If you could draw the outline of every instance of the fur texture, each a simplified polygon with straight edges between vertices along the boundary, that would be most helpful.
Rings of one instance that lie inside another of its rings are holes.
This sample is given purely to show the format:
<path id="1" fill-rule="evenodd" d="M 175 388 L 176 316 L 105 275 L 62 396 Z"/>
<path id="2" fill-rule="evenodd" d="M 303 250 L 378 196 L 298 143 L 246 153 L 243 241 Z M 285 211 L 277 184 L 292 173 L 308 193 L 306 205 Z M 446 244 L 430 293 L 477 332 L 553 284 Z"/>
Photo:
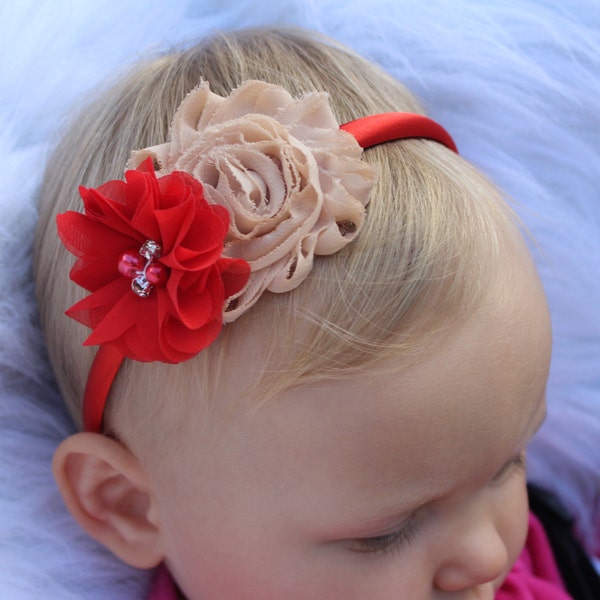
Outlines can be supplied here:
<path id="1" fill-rule="evenodd" d="M 212 30 L 263 24 L 296 24 L 325 32 L 384 66 L 420 96 L 432 115 L 451 131 L 462 153 L 480 167 L 515 199 L 517 209 L 538 243 L 534 248 L 551 306 L 555 332 L 553 365 L 548 392 L 549 416 L 530 450 L 530 478 L 556 491 L 575 516 L 578 530 L 589 551 L 600 555 L 600 213 L 598 178 L 600 171 L 600 6 L 596 0 L 489 0 L 431 0 L 319 1 L 289 0 L 269 4 L 243 0 L 173 0 L 167 5 L 157 0 L 55 2 L 26 0 L 0 4 L 0 151 L 4 159 L 0 175 L 0 384 L 0 595 L 14 600 L 57 599 L 129 599 L 142 596 L 149 576 L 123 566 L 79 531 L 62 505 L 49 470 L 54 447 L 72 428 L 62 409 L 47 366 L 33 300 L 30 266 L 36 192 L 47 155 L 64 119 L 95 85 L 142 55 L 199 37 Z"/>

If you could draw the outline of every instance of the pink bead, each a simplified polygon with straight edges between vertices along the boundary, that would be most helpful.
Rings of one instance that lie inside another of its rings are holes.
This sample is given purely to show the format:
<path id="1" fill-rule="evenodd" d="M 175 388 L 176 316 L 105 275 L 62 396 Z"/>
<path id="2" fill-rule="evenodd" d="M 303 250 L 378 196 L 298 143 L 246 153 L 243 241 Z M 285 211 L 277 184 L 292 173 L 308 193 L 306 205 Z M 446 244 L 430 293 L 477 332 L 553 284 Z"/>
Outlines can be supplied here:
<path id="1" fill-rule="evenodd" d="M 148 267 L 146 271 L 146 277 L 149 282 L 153 285 L 162 285 L 166 282 L 167 276 L 167 269 L 161 263 L 153 262 Z"/>
<path id="2" fill-rule="evenodd" d="M 137 250 L 128 250 L 121 255 L 118 264 L 118 270 L 122 275 L 130 278 L 134 278 L 138 272 L 142 270 L 145 264 L 144 259 L 139 254 Z"/>

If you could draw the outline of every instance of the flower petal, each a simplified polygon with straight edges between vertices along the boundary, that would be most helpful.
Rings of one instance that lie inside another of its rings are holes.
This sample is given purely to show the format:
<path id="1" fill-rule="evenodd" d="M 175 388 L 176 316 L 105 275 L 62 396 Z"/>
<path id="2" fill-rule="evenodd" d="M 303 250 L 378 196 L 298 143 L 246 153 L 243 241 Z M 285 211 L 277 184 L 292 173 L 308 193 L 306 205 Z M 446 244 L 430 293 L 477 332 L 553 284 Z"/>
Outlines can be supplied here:
<path id="1" fill-rule="evenodd" d="M 141 241 L 114 230 L 102 223 L 95 222 L 85 215 L 71 211 L 57 216 L 57 223 L 59 235 L 66 248 L 78 257 L 70 273 L 71 279 L 88 291 L 93 291 L 102 287 L 119 276 L 118 263 L 120 255 L 127 249 L 139 247 Z"/>
<path id="2" fill-rule="evenodd" d="M 95 330 L 85 343 L 89 345 L 99 344 L 118 336 L 127 328 L 126 322 L 117 318 L 111 324 L 110 319 L 108 325 L 111 329 L 104 332 L 97 333 L 98 326 L 115 307 L 126 297 L 132 294 L 129 282 L 124 278 L 119 278 L 92 293 L 74 305 L 67 311 L 67 315 Z M 98 336 L 103 341 L 97 341 L 93 336 Z"/>

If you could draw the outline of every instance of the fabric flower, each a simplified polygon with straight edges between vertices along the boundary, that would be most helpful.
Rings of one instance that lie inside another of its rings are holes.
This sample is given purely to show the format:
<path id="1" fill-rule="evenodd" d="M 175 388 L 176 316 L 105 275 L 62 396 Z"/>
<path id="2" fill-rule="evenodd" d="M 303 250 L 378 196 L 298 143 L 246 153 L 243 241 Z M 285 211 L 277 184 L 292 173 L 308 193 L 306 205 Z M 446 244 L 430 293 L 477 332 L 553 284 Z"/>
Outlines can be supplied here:
<path id="1" fill-rule="evenodd" d="M 191 174 L 202 183 L 208 203 L 226 207 L 231 221 L 224 248 L 224 256 L 246 260 L 252 269 L 249 282 L 224 314 L 224 321 L 232 321 L 255 303 L 264 290 L 286 292 L 298 286 L 310 272 L 315 254 L 325 255 L 335 253 L 355 238 L 363 224 L 365 209 L 375 177 L 373 168 L 361 160 L 362 149 L 352 135 L 340 129 L 324 93 L 312 93 L 296 99 L 281 87 L 258 81 L 247 81 L 225 98 L 211 92 L 207 83 L 203 83 L 186 97 L 176 112 L 171 128 L 171 141 L 135 152 L 129 162 L 129 167 L 136 167 L 150 156 L 161 174 L 183 171 Z"/>
<path id="2" fill-rule="evenodd" d="M 190 175 L 177 171 L 158 179 L 149 160 L 125 174 L 125 181 L 110 181 L 96 189 L 80 188 L 86 214 L 67 212 L 57 217 L 59 235 L 67 249 L 78 257 L 70 275 L 73 281 L 92 293 L 69 309 L 66 314 L 94 330 L 84 344 L 114 346 L 125 356 L 140 361 L 161 361 L 173 364 L 189 359 L 214 341 L 221 329 L 224 304 L 247 284 L 249 265 L 241 259 L 223 257 L 223 244 L 229 228 L 229 216 L 226 209 L 208 203 L 204 198 L 202 185 Z"/>

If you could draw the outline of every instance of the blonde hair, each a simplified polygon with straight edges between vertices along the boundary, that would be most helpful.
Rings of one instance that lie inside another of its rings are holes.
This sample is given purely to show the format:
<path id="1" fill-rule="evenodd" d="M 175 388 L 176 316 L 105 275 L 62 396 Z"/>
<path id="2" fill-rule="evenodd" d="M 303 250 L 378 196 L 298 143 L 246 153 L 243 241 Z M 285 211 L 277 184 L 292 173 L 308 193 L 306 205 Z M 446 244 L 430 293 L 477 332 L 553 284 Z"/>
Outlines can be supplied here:
<path id="1" fill-rule="evenodd" d="M 339 377 L 393 354 L 408 360 L 427 349 L 428 342 L 452 320 L 464 315 L 482 299 L 500 249 L 502 233 L 513 227 L 511 214 L 496 189 L 467 162 L 435 142 L 407 139 L 366 150 L 363 159 L 377 165 L 379 176 L 369 204 L 366 224 L 358 239 L 336 255 L 317 259 L 313 272 L 299 288 L 289 294 L 265 294 L 254 308 L 233 324 L 227 325 L 216 343 L 189 362 L 174 366 L 155 363 L 148 365 L 126 361 L 113 388 L 107 422 L 119 432 L 122 419 L 131 422 L 153 418 L 163 403 L 182 397 L 181 415 L 185 415 L 187 398 L 218 402 L 219 384 L 248 349 L 260 354 L 261 372 L 248 373 L 248 391 L 252 378 L 261 398 L 271 397 L 290 386 L 327 377 Z M 87 330 L 61 314 L 85 294 L 67 279 L 73 258 L 60 246 L 53 221 L 56 213 L 81 209 L 77 186 L 95 187 L 110 179 L 120 179 L 131 151 L 166 141 L 171 118 L 180 102 L 203 78 L 216 94 L 226 95 L 246 79 L 259 79 L 283 86 L 295 96 L 314 90 L 329 92 L 331 105 L 340 123 L 366 115 L 390 111 L 424 112 L 415 99 L 403 86 L 374 65 L 333 42 L 300 30 L 255 29 L 214 36 L 189 49 L 174 52 L 143 64 L 94 99 L 74 121 L 49 161 L 42 189 L 35 265 L 38 297 L 52 365 L 75 422 L 81 426 L 81 398 L 95 350 L 81 346 Z M 163 400 L 151 397 L 160 385 Z"/>

